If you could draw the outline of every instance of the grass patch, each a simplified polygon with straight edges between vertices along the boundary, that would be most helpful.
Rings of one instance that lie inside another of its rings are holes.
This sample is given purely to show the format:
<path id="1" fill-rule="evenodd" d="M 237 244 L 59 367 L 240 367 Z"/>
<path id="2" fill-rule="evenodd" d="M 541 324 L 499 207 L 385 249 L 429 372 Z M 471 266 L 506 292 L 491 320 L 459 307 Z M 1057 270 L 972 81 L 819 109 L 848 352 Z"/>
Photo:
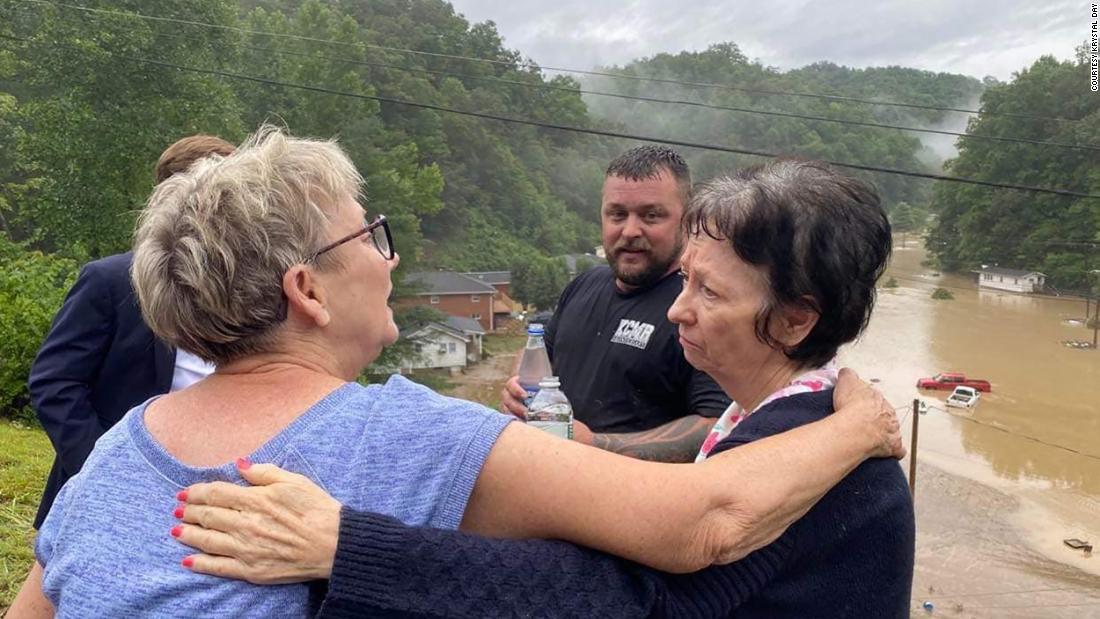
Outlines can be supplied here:
<path id="1" fill-rule="evenodd" d="M 34 561 L 32 542 L 34 537 L 32 525 L 54 454 L 52 446 L 42 430 L 7 420 L 0 420 L 0 443 L 5 447 L 0 453 L 0 609 L 6 608 L 12 601 Z"/>
<path id="2" fill-rule="evenodd" d="M 489 354 L 490 356 L 503 353 L 508 354 L 516 353 L 522 349 L 525 345 L 528 337 L 524 334 L 517 335 L 492 333 L 484 336 L 483 341 L 483 351 Z"/>
<path id="3" fill-rule="evenodd" d="M 940 300 L 953 300 L 954 296 L 952 292 L 946 289 L 941 287 L 937 287 L 933 292 L 931 296 L 933 299 Z"/>
<path id="4" fill-rule="evenodd" d="M 405 375 L 406 378 L 412 381 L 423 385 L 439 393 L 447 394 L 453 389 L 454 385 L 451 379 L 450 371 L 446 369 L 418 369 Z"/>

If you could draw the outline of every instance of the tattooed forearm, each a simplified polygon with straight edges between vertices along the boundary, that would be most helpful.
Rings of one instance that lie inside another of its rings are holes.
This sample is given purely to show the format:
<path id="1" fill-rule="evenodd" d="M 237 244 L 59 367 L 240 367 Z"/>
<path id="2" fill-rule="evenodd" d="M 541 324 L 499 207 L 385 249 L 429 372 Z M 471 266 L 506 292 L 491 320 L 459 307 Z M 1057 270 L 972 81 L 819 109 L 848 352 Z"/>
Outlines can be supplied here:
<path id="1" fill-rule="evenodd" d="M 695 415 L 690 415 L 649 430 L 632 433 L 606 434 L 593 434 L 593 445 L 602 449 L 644 460 L 667 462 L 689 462 L 693 461 L 700 447 L 716 420 Z"/>

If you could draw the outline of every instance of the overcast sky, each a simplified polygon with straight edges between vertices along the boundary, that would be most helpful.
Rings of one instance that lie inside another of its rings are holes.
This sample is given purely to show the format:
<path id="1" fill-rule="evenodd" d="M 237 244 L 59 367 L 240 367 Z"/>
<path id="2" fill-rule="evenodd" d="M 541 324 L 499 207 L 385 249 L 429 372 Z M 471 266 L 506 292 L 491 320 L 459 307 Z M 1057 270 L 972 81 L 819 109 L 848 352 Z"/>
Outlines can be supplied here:
<path id="1" fill-rule="evenodd" d="M 599 65 L 624 64 L 635 58 L 685 50 L 701 50 L 715 42 L 734 41 L 749 58 L 786 70 L 821 60 L 855 67 L 897 65 L 983 77 L 990 74 L 1004 81 L 1045 53 L 1067 60 L 1090 33 L 1089 3 L 1058 0 L 832 0 L 772 2 L 757 0 L 713 0 L 705 2 L 655 0 L 452 0 L 454 8 L 472 22 L 494 20 L 508 48 L 516 49 L 543 65 L 587 69 Z"/>

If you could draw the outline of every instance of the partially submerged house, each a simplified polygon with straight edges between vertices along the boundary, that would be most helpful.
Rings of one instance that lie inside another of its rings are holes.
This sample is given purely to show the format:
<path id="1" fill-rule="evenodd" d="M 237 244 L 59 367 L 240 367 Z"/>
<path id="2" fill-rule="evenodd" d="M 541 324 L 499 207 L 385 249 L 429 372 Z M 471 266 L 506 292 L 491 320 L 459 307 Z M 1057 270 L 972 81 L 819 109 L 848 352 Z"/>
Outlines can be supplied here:
<path id="1" fill-rule="evenodd" d="M 983 267 L 977 272 L 979 287 L 1023 293 L 1035 293 L 1042 292 L 1044 288 L 1046 275 L 1036 271 L 1029 271 L 996 267 Z"/>

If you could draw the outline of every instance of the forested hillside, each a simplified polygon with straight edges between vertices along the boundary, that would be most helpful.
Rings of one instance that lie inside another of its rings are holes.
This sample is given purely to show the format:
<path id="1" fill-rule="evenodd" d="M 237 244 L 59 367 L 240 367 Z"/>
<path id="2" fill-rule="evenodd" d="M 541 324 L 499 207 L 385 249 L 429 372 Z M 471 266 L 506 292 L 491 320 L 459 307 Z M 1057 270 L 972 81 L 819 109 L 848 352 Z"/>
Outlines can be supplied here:
<path id="1" fill-rule="evenodd" d="M 0 260 L 0 409 L 23 411 L 28 366 L 80 263 L 129 248 L 133 221 L 152 188 L 152 167 L 163 148 L 184 135 L 206 132 L 238 142 L 263 122 L 281 123 L 297 136 L 338 137 L 368 181 L 368 208 L 392 219 L 403 272 L 419 268 L 551 270 L 549 257 L 589 250 L 599 242 L 598 199 L 604 168 L 612 156 L 637 143 L 494 121 L 370 99 L 380 97 L 569 126 L 625 130 L 639 134 L 913 169 L 935 167 L 913 134 L 837 124 L 582 96 L 578 80 L 545 74 L 503 43 L 493 23 L 471 24 L 441 0 L 83 0 L 78 4 L 20 0 L 0 0 Z M 775 90 L 810 91 L 958 106 L 974 98 L 983 85 L 971 78 L 895 68 L 856 70 L 823 63 L 784 73 L 747 59 L 732 42 L 700 52 L 659 55 L 613 71 Z M 733 90 L 693 89 L 650 82 L 604 79 L 585 82 L 605 90 L 877 122 L 942 122 L 942 115 L 814 99 L 755 95 Z M 918 209 L 927 202 L 928 184 L 877 174 L 890 206 L 903 199 Z M 699 179 L 753 160 L 685 149 Z"/>
<path id="2" fill-rule="evenodd" d="M 359 94 L 374 95 L 581 126 L 589 124 L 586 108 L 574 92 L 503 86 L 473 77 L 501 77 L 537 85 L 544 81 L 538 72 L 518 65 L 519 54 L 504 48 L 492 24 L 471 25 L 440 1 L 257 2 L 242 6 L 228 0 L 180 0 L 152 5 L 140 1 L 86 3 L 104 12 L 86 12 L 50 4 L 7 2 L 4 21 L 6 34 L 31 39 L 30 43 L 4 41 L 10 51 L 4 77 L 3 126 L 16 126 L 14 167 L 2 171 L 22 194 L 3 210 L 9 235 L 45 249 L 95 257 L 126 249 L 134 214 L 151 188 L 151 166 L 162 148 L 182 135 L 204 130 L 238 140 L 265 120 L 282 124 L 298 135 L 338 136 L 368 180 L 369 200 L 395 220 L 409 268 L 422 248 L 430 261 L 462 268 L 495 268 L 518 253 L 560 253 L 589 248 L 597 238 L 591 198 L 599 183 L 598 167 L 607 154 L 595 142 L 573 134 L 554 133 L 355 98 L 187 72 L 130 60 L 141 58 Z M 458 61 L 386 50 L 382 47 L 494 59 L 498 64 Z M 159 21 L 133 17 L 132 11 L 181 21 Z M 421 73 L 405 69 L 433 69 L 472 77 Z"/>
<path id="3" fill-rule="evenodd" d="M 784 72 L 748 59 L 736 44 L 725 42 L 702 51 L 660 55 L 609 69 L 610 73 L 688 82 L 733 85 L 738 89 L 686 87 L 681 85 L 611 77 L 593 77 L 583 80 L 587 88 L 669 99 L 690 99 L 716 106 L 772 111 L 840 120 L 922 127 L 936 126 L 951 120 L 950 112 L 892 107 L 807 97 L 769 95 L 762 92 L 820 93 L 877 101 L 900 102 L 939 107 L 962 107 L 977 100 L 984 84 L 970 77 L 898 67 L 853 69 L 823 62 Z M 941 159 L 927 149 L 915 133 L 821 121 L 647 102 L 631 102 L 591 95 L 585 98 L 594 113 L 636 132 L 775 153 L 912 170 L 937 171 Z M 881 189 L 889 209 L 902 200 L 914 205 L 928 201 L 931 182 L 886 174 L 866 175 Z M 759 162 L 760 158 L 702 151 L 688 153 L 699 179 L 739 166 Z"/>
<path id="4" fill-rule="evenodd" d="M 1100 200 L 1033 194 L 946 183 L 937 186 L 932 206 L 939 215 L 928 238 L 928 246 L 948 270 L 972 268 L 985 264 L 1045 272 L 1050 283 L 1060 290 L 1085 291 L 1099 283 L 1088 274 L 1100 266 L 1096 243 L 1100 243 Z M 968 127 L 971 134 L 1010 135 L 1051 142 L 1100 145 L 1100 100 L 1089 89 L 1089 64 L 1083 48 L 1074 61 L 1060 62 L 1051 57 L 1043 57 L 1009 83 L 988 88 L 982 98 L 983 111 L 1047 117 L 1049 121 L 1011 116 L 983 116 Z M 958 157 L 947 164 L 951 174 L 996 182 L 1046 186 L 1093 194 L 1100 194 L 1100 168 L 1097 151 L 1025 144 L 1005 144 L 962 138 Z"/>

